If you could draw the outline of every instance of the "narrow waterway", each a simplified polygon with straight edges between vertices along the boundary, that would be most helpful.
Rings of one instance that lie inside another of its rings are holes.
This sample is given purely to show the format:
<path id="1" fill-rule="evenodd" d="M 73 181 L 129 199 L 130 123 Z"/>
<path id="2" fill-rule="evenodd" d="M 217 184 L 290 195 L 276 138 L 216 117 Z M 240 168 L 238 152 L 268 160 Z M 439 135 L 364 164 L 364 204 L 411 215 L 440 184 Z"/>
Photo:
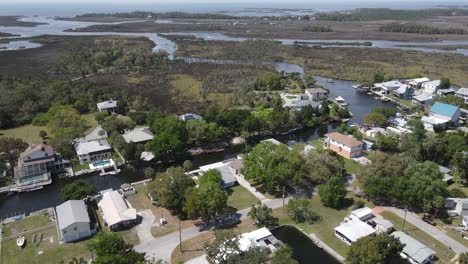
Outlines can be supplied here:
<path id="1" fill-rule="evenodd" d="M 44 18 L 24 18 L 25 21 L 51 23 L 34 27 L 0 27 L 0 32 L 16 34 L 26 37 L 45 35 L 121 35 L 144 36 L 155 42 L 154 51 L 162 49 L 169 53 L 172 59 L 177 47 L 175 43 L 154 33 L 139 33 L 93 32 L 64 32 L 64 30 L 88 26 L 96 23 L 68 21 L 60 21 Z M 0 196 L 0 219 L 14 215 L 25 213 L 57 205 L 61 203 L 60 193 L 65 184 L 71 180 L 54 180 L 53 184 L 45 187 L 41 190 L 28 193 L 22 193 L 5 196 Z M 360 93 L 353 89 L 354 82 L 339 80 L 328 81 L 320 76 L 315 76 L 318 84 L 327 88 L 331 91 L 330 98 L 341 96 L 349 103 L 349 109 L 354 115 L 349 122 L 353 123 L 362 124 L 364 115 L 370 112 L 374 107 L 385 106 L 391 107 L 395 105 L 388 103 L 383 103 L 364 93 Z M 259 62 L 232 60 L 218 60 L 194 58 L 178 58 L 184 60 L 188 63 L 246 64 L 272 65 L 277 71 L 292 72 L 299 72 L 303 77 L 304 69 L 299 65 L 281 62 Z M 110 188 L 119 188 L 122 183 L 138 181 L 142 179 L 141 174 L 126 178 L 122 175 L 96 176 L 80 177 L 83 181 L 93 184 L 99 191 Z M 292 134 L 277 138 L 286 143 L 290 141 L 305 142 L 321 137 L 327 132 L 337 130 L 337 123 L 322 126 L 316 129 L 305 129 Z M 235 157 L 242 152 L 244 146 L 228 147 L 225 152 L 200 155 L 192 159 L 194 166 L 204 165 Z M 37 44 L 31 42 L 30 48 L 35 48 Z M 21 42 L 22 47 L 27 47 L 27 43 Z M 209 33 L 213 36 L 219 36 L 219 33 Z M 1 47 L 15 48 L 6 44 Z M 210 35 L 205 37 L 209 39 Z"/>

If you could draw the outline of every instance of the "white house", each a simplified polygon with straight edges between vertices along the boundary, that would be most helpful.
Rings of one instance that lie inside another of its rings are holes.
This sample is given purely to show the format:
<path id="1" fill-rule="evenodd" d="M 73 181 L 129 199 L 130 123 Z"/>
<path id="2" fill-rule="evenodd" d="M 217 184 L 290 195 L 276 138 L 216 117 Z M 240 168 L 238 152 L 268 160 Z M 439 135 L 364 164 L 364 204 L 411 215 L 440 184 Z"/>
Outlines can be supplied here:
<path id="1" fill-rule="evenodd" d="M 112 156 L 112 148 L 106 140 L 102 139 L 103 140 L 99 140 L 89 141 L 90 142 L 80 140 L 80 141 L 76 143 L 75 148 L 77 155 L 79 159 L 80 163 L 84 164 L 83 163 L 108 159 Z"/>
<path id="2" fill-rule="evenodd" d="M 425 93 L 433 94 L 437 92 L 437 91 L 440 87 L 440 80 L 432 80 L 434 81 L 430 81 L 422 83 L 421 88 Z"/>
<path id="3" fill-rule="evenodd" d="M 455 93 L 456 96 L 463 98 L 465 103 L 468 103 L 468 88 L 462 88 L 458 89 Z"/>
<path id="4" fill-rule="evenodd" d="M 97 107 L 99 111 L 100 112 L 104 112 L 106 111 L 110 113 L 115 113 L 117 106 L 117 101 L 112 99 L 110 99 L 110 100 L 98 103 L 97 102 Z"/>
<path id="5" fill-rule="evenodd" d="M 410 85 L 412 88 L 416 89 L 421 87 L 423 83 L 430 81 L 431 80 L 426 77 L 421 77 L 423 78 L 418 78 L 406 80 L 406 84 Z"/>
<path id="6" fill-rule="evenodd" d="M 145 143 L 153 139 L 154 137 L 153 133 L 150 131 L 149 127 L 141 127 L 126 131 L 125 132 L 122 136 L 127 143 L 132 143 L 130 142 L 137 143 Z"/>
<path id="7" fill-rule="evenodd" d="M 218 171 L 221 175 L 221 183 L 220 181 L 221 188 L 226 189 L 234 186 L 237 184 L 237 180 L 235 176 L 238 172 L 232 167 L 229 165 L 233 162 L 237 160 L 235 159 L 230 159 L 225 161 L 217 162 L 212 164 L 201 166 L 198 170 L 190 171 L 188 174 L 193 177 L 197 177 L 202 175 L 208 171 L 212 169 L 214 169 Z"/>
<path id="8" fill-rule="evenodd" d="M 95 233 L 96 229 L 91 227 L 91 223 L 85 203 L 81 200 L 70 200 L 56 207 L 55 212 L 56 210 L 57 223 L 59 231 L 59 235 L 61 240 L 66 243 L 82 239 L 90 236 Z"/>
<path id="9" fill-rule="evenodd" d="M 436 93 L 441 96 L 453 95 L 455 94 L 455 90 L 451 88 L 446 88 L 448 89 L 438 89 Z"/>
<path id="10" fill-rule="evenodd" d="M 393 91 L 397 90 L 399 88 L 403 85 L 400 81 L 396 80 L 391 80 L 393 81 L 384 82 L 379 84 L 375 84 L 376 87 L 380 87 L 383 93 L 385 94 L 389 94 Z"/>
<path id="11" fill-rule="evenodd" d="M 273 235 L 267 228 L 263 227 L 254 231 L 242 234 L 239 238 L 239 249 L 244 252 L 248 250 L 253 247 L 264 247 L 269 248 L 273 251 L 281 246 L 282 243 L 278 240 Z"/>
<path id="12" fill-rule="evenodd" d="M 328 92 L 327 90 L 320 88 L 310 88 L 305 90 L 305 94 L 308 95 L 309 99 L 314 101 L 318 101 L 326 99 Z"/>
<path id="13" fill-rule="evenodd" d="M 325 139 L 324 146 L 327 149 L 333 150 L 333 151 L 342 156 L 348 158 L 353 158 L 358 156 L 362 154 L 363 147 L 363 143 L 351 136 L 346 135 L 336 132 L 332 132 L 334 133 L 329 133 L 325 135 Z"/>
<path id="14" fill-rule="evenodd" d="M 105 192 L 102 197 L 101 201 L 98 202 L 98 207 L 102 212 L 104 221 L 111 231 L 115 231 L 135 225 L 137 221 L 137 216 L 136 209 L 130 207 L 120 193 L 116 189 L 116 191 Z"/>
<path id="15" fill-rule="evenodd" d="M 359 239 L 364 237 L 373 236 L 376 232 L 376 230 L 366 223 L 356 218 L 347 217 L 341 225 L 335 228 L 335 235 L 346 243 L 350 245 L 355 242 Z"/>
<path id="16" fill-rule="evenodd" d="M 359 208 L 351 212 L 351 213 L 350 217 L 354 217 L 362 221 L 366 221 L 371 219 L 374 218 L 373 211 L 368 207 L 361 207 L 363 208 Z"/>
<path id="17" fill-rule="evenodd" d="M 180 120 L 185 121 L 183 122 L 195 119 L 198 120 L 203 120 L 203 118 L 199 115 L 192 113 L 188 113 L 178 116 Z"/>
<path id="18" fill-rule="evenodd" d="M 390 235 L 400 240 L 399 241 L 405 246 L 400 254 L 403 258 L 414 264 L 423 264 L 430 263 L 434 257 L 436 253 L 427 246 L 403 232 L 401 231 L 395 231 Z"/>
<path id="19" fill-rule="evenodd" d="M 416 105 L 429 106 L 432 101 L 433 97 L 431 95 L 424 93 L 421 94 L 413 96 L 412 101 L 412 103 Z"/>

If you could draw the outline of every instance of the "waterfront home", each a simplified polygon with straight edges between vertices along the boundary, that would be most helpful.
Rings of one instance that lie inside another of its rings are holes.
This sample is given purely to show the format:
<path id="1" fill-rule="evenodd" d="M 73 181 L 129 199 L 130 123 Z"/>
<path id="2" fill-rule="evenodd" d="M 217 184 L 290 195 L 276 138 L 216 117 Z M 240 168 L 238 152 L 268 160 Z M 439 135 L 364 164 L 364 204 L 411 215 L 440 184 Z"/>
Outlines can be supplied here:
<path id="1" fill-rule="evenodd" d="M 460 111 L 460 107 L 452 105 L 439 102 L 436 102 L 430 109 L 429 116 L 423 116 L 421 119 L 425 125 L 426 129 L 432 132 L 435 125 L 441 125 L 445 127 L 448 125 L 456 123 L 460 117 L 461 113 Z"/>
<path id="2" fill-rule="evenodd" d="M 386 134 L 386 130 L 383 128 L 377 127 L 373 127 L 371 128 L 366 130 L 365 132 L 366 136 L 373 138 L 378 138 L 376 137 L 380 134 Z"/>
<path id="3" fill-rule="evenodd" d="M 239 249 L 243 252 L 247 251 L 254 247 L 262 247 L 269 248 L 273 252 L 283 244 L 266 228 L 264 227 L 241 235 L 240 234 L 238 242 L 239 244 Z"/>
<path id="4" fill-rule="evenodd" d="M 117 102 L 118 101 L 111 99 L 110 100 L 102 102 L 97 103 L 97 107 L 100 113 L 101 112 L 107 112 L 111 114 L 116 112 L 117 106 Z"/>
<path id="5" fill-rule="evenodd" d="M 133 226 L 137 223 L 137 216 L 136 209 L 130 207 L 122 196 L 118 191 L 110 191 L 104 193 L 101 200 L 97 203 L 100 210 L 103 214 L 103 218 L 106 224 L 111 231 L 117 231 L 123 229 L 129 228 Z"/>
<path id="6" fill-rule="evenodd" d="M 75 145 L 75 149 L 78 157 L 81 164 L 89 162 L 97 161 L 101 160 L 108 159 L 112 156 L 112 148 L 106 140 L 102 139 L 101 140 L 87 141 L 83 140 L 79 140 Z"/>
<path id="7" fill-rule="evenodd" d="M 376 230 L 366 223 L 362 221 L 357 218 L 351 217 L 347 217 L 339 226 L 334 228 L 335 232 L 335 235 L 349 245 L 355 242 L 361 238 L 372 236 L 376 233 Z"/>
<path id="8" fill-rule="evenodd" d="M 409 85 L 414 89 L 416 89 L 421 88 L 421 87 L 425 82 L 429 82 L 430 80 L 430 79 L 426 77 L 421 77 L 423 78 L 418 78 L 406 80 L 405 83 Z"/>
<path id="9" fill-rule="evenodd" d="M 441 80 L 433 80 L 433 81 L 429 81 L 422 83 L 421 88 L 422 91 L 429 94 L 433 94 L 437 92 L 437 91 L 440 87 Z"/>
<path id="10" fill-rule="evenodd" d="M 387 82 L 379 83 L 374 84 L 374 87 L 379 88 L 382 92 L 382 94 L 389 94 L 393 91 L 398 89 L 399 88 L 403 85 L 400 81 L 396 80 L 392 80 Z"/>
<path id="11" fill-rule="evenodd" d="M 184 121 L 184 122 L 195 119 L 196 120 L 203 120 L 203 118 L 199 115 L 192 113 L 188 113 L 178 116 L 180 120 Z"/>
<path id="12" fill-rule="evenodd" d="M 406 84 L 403 84 L 397 89 L 393 91 L 393 94 L 397 97 L 401 99 L 408 99 L 412 97 L 414 92 L 414 89 L 410 86 Z"/>
<path id="13" fill-rule="evenodd" d="M 305 90 L 305 94 L 308 95 L 309 99 L 314 101 L 318 101 L 326 99 L 328 92 L 328 91 L 322 88 L 310 88 Z"/>
<path id="14" fill-rule="evenodd" d="M 150 131 L 149 127 L 140 127 L 132 130 L 127 130 L 122 136 L 127 143 L 136 143 L 143 144 L 153 139 L 154 137 L 153 133 Z"/>
<path id="15" fill-rule="evenodd" d="M 423 264 L 430 263 L 434 257 L 436 253 L 428 247 L 412 237 L 401 231 L 395 231 L 391 235 L 399 240 L 404 247 L 401 253 L 400 252 L 401 257 L 407 260 L 411 263 L 416 264 Z"/>
<path id="16" fill-rule="evenodd" d="M 56 154 L 51 146 L 44 144 L 32 144 L 24 151 L 19 155 L 17 167 L 14 168 L 14 173 L 15 183 L 19 186 L 32 185 L 36 186 L 50 184 L 52 181 L 52 175 L 67 175 L 73 173 L 70 168 L 70 161 L 62 158 Z"/>
<path id="17" fill-rule="evenodd" d="M 464 103 L 468 103 L 468 88 L 462 88 L 458 89 L 455 93 L 455 95 L 464 99 Z"/>
<path id="18" fill-rule="evenodd" d="M 414 96 L 413 95 L 412 102 L 414 105 L 419 105 L 425 107 L 429 106 L 432 101 L 433 97 L 431 95 L 424 93 L 419 94 Z"/>
<path id="19" fill-rule="evenodd" d="M 363 207 L 354 210 L 351 212 L 350 217 L 356 218 L 364 222 L 373 218 L 374 218 L 373 211 L 368 207 Z"/>
<path id="20" fill-rule="evenodd" d="M 438 94 L 436 95 L 444 96 L 453 95 L 455 94 L 455 90 L 451 88 L 447 88 L 449 89 L 438 89 L 436 93 Z"/>
<path id="21" fill-rule="evenodd" d="M 237 184 L 237 180 L 235 176 L 237 174 L 239 174 L 240 168 L 238 163 L 233 166 L 229 165 L 237 159 L 230 159 L 223 161 L 214 163 L 203 166 L 200 166 L 198 170 L 187 172 L 190 176 L 198 178 L 208 171 L 214 169 L 218 171 L 221 175 L 221 180 L 220 185 L 222 189 L 227 189 L 232 187 Z M 236 170 L 237 167 L 239 167 L 239 170 Z"/>
<path id="22" fill-rule="evenodd" d="M 363 143 L 350 135 L 346 135 L 336 132 L 332 132 L 334 133 L 329 133 L 325 135 L 324 148 L 329 149 L 344 157 L 348 158 L 352 158 L 362 155 Z"/>
<path id="23" fill-rule="evenodd" d="M 96 229 L 94 225 L 92 226 L 85 203 L 81 200 L 70 200 L 63 203 L 55 208 L 57 224 L 59 232 L 59 239 L 66 243 L 71 242 L 85 238 L 90 236 L 95 233 L 96 233 Z"/>

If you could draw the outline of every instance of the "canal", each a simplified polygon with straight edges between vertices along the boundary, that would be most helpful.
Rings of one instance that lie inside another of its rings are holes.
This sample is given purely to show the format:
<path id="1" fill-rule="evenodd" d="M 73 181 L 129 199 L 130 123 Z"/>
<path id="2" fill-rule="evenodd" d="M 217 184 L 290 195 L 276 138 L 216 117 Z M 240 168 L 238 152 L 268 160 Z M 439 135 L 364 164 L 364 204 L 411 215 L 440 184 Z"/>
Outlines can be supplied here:
<path id="1" fill-rule="evenodd" d="M 284 243 L 290 246 L 293 252 L 293 256 L 298 262 L 302 264 L 315 263 L 332 264 L 336 264 L 340 263 L 339 261 L 322 249 L 315 245 L 313 241 L 306 235 L 295 227 L 285 225 L 287 226 L 281 226 L 272 230 L 271 231 L 273 235 Z"/>

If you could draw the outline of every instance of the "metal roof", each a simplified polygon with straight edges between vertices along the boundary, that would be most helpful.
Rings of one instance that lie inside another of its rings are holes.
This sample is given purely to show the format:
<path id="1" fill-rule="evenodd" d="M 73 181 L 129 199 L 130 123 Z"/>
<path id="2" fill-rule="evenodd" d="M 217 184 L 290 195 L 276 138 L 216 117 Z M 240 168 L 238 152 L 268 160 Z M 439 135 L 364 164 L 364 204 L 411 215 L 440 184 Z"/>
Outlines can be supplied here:
<path id="1" fill-rule="evenodd" d="M 452 118 L 457 112 L 459 108 L 460 107 L 448 104 L 447 104 L 440 102 L 435 102 L 433 106 L 430 108 L 430 112 L 433 113 L 445 116 Z"/>
<path id="2" fill-rule="evenodd" d="M 112 148 L 109 143 L 105 140 L 95 140 L 93 141 L 86 142 L 80 141 L 75 147 L 76 151 L 78 155 L 85 155 L 90 153 L 108 150 L 110 151 Z"/>
<path id="3" fill-rule="evenodd" d="M 427 259 L 432 256 L 436 254 L 432 249 L 428 248 L 428 247 L 417 240 L 408 235 L 407 234 L 400 231 L 397 231 L 390 234 L 395 237 L 399 239 L 401 243 L 405 245 L 402 252 L 409 257 L 419 263 L 422 263 Z"/>
<path id="4" fill-rule="evenodd" d="M 375 233 L 375 230 L 369 225 L 356 218 L 353 218 L 349 219 L 349 217 L 346 221 L 339 226 L 335 228 L 335 231 L 339 232 L 341 234 L 351 241 L 354 242 L 361 238 L 369 236 Z"/>
<path id="5" fill-rule="evenodd" d="M 130 208 L 127 204 L 124 199 L 118 191 L 108 192 L 104 193 L 102 199 L 98 204 L 99 208 L 102 210 L 106 223 L 111 226 L 120 222 L 128 220 L 133 220 L 137 218 L 136 213 L 136 209 Z"/>
<path id="6" fill-rule="evenodd" d="M 89 223 L 90 219 L 87 211 L 86 206 L 82 200 L 69 200 L 56 207 L 57 219 L 59 225 L 59 229 L 62 230 L 67 227 L 75 223 Z"/>

